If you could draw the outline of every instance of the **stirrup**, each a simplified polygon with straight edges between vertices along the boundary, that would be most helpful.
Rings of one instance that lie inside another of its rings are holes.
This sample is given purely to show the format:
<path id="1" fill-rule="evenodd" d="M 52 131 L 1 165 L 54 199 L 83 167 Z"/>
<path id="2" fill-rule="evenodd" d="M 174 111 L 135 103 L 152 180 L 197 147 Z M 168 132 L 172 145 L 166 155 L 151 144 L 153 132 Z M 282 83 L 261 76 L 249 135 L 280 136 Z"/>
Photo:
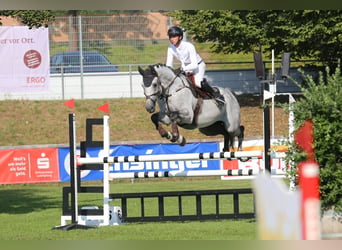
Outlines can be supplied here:
<path id="1" fill-rule="evenodd" d="M 226 103 L 224 97 L 219 91 L 220 90 L 216 89 L 215 88 L 214 93 L 213 95 L 215 100 L 219 103 L 224 104 Z"/>
<path id="2" fill-rule="evenodd" d="M 220 96 L 216 97 L 215 98 L 216 101 L 221 103 L 224 104 L 226 103 L 223 96 L 221 94 Z"/>

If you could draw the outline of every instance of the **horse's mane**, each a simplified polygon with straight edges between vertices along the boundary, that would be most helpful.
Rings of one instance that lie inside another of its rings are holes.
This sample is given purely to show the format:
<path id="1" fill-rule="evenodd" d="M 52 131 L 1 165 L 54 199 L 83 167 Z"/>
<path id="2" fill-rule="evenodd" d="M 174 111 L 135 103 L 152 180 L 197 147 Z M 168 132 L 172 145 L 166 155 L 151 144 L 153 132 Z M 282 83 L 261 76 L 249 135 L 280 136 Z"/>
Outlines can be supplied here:
<path id="1" fill-rule="evenodd" d="M 158 67 L 165 67 L 169 69 L 174 73 L 176 74 L 175 70 L 171 67 L 166 65 L 167 64 L 163 64 L 159 63 L 158 64 L 150 65 L 151 68 Z"/>

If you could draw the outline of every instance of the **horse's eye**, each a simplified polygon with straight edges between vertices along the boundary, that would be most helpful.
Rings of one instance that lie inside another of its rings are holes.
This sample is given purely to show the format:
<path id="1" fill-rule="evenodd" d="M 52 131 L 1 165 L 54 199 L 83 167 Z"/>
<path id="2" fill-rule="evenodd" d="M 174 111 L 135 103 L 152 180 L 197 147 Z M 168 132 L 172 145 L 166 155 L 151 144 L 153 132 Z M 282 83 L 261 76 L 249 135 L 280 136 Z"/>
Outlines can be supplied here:
<path id="1" fill-rule="evenodd" d="M 155 89 L 157 87 L 157 83 L 154 83 L 153 86 Z"/>

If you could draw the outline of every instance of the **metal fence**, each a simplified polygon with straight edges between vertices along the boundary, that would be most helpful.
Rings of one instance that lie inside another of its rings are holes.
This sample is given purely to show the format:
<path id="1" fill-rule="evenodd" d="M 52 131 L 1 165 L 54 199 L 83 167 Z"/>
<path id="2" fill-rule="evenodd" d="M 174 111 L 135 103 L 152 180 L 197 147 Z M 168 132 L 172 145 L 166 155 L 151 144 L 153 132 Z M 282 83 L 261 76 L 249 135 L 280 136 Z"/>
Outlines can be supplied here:
<path id="1" fill-rule="evenodd" d="M 118 66 L 120 71 L 128 71 L 129 65 L 136 64 L 149 64 L 159 62 L 164 62 L 166 57 L 166 48 L 168 44 L 168 39 L 166 35 L 168 27 L 172 22 L 172 19 L 160 13 L 142 13 L 133 15 L 124 14 L 120 14 L 104 16 L 60 16 L 56 17 L 54 22 L 49 26 L 50 56 L 52 56 L 56 53 L 70 51 L 94 51 L 99 52 L 107 57 L 109 61 Z"/>

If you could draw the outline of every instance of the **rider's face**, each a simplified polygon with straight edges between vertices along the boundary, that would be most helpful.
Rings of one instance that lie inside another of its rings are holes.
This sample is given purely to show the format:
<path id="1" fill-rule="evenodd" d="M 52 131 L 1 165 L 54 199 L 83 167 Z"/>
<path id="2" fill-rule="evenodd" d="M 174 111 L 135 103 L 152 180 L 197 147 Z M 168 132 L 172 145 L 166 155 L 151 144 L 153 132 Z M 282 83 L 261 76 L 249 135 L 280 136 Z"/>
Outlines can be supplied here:
<path id="1" fill-rule="evenodd" d="M 181 36 L 176 36 L 172 37 L 169 37 L 169 39 L 170 43 L 174 45 L 174 46 L 178 46 L 180 41 L 181 41 Z"/>

